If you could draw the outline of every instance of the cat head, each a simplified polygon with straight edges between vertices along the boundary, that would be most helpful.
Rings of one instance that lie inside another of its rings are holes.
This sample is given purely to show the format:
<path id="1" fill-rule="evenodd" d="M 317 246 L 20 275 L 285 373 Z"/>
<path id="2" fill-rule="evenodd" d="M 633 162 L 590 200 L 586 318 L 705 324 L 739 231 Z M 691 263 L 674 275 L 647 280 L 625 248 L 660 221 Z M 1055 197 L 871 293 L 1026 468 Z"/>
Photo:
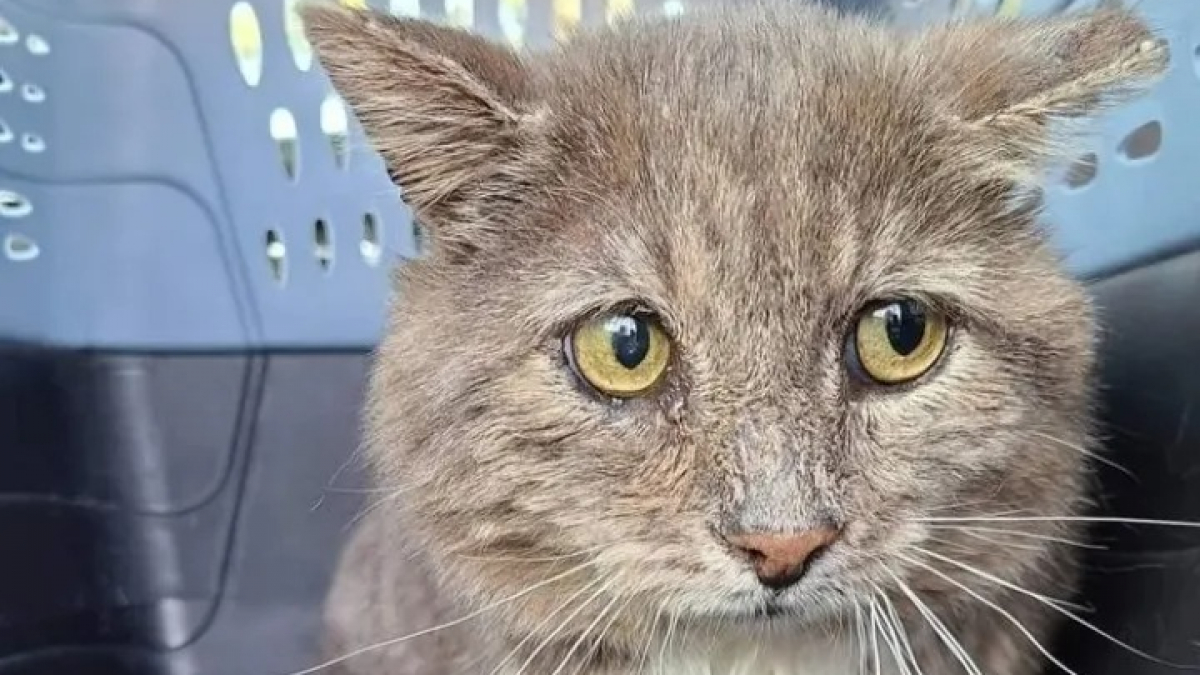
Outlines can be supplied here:
<path id="1" fill-rule="evenodd" d="M 905 32 L 804 5 L 720 10 L 586 34 L 541 55 L 520 55 L 462 31 L 382 15 L 314 7 L 305 12 L 310 37 L 333 82 L 357 115 L 429 238 L 427 254 L 399 268 L 388 330 L 377 356 L 367 414 L 371 462 L 381 486 L 404 491 L 395 502 L 412 538 L 471 603 L 496 601 L 528 589 L 507 621 L 542 622 L 568 597 L 593 600 L 583 618 L 618 600 L 682 620 L 740 622 L 775 613 L 806 621 L 902 582 L 918 591 L 949 588 L 913 559 L 962 576 L 923 552 L 942 552 L 999 575 L 1047 563 L 1058 522 L 1010 524 L 1032 536 L 984 544 L 972 533 L 936 524 L 937 519 L 1014 512 L 1050 518 L 1077 513 L 1085 494 L 1094 326 L 1085 292 L 1064 273 L 1038 228 L 1039 182 L 1090 117 L 1148 86 L 1166 68 L 1166 49 L 1137 17 L 1112 9 L 1041 20 L 991 20 Z"/>

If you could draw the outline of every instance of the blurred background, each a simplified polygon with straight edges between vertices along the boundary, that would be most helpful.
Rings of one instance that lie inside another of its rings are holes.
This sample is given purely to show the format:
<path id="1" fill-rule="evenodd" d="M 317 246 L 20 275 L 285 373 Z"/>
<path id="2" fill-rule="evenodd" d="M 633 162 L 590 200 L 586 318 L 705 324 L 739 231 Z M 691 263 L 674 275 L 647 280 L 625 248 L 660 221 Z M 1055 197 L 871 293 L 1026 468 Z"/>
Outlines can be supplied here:
<path id="1" fill-rule="evenodd" d="M 0 0 L 0 675 L 282 675 L 315 663 L 319 609 L 339 547 L 369 496 L 356 463 L 358 412 L 369 353 L 380 334 L 389 267 L 420 254 L 420 233 L 305 41 L 290 0 Z M 1200 393 L 1200 252 L 1200 1 L 1140 0 L 1137 5 L 1171 42 L 1173 68 L 1155 93 L 1102 119 L 1093 145 L 1065 170 L 1047 178 L 1047 225 L 1072 272 L 1088 281 L 1104 312 L 1103 383 L 1107 449 L 1135 478 L 1104 467 L 1101 514 L 1200 521 L 1200 411 L 1191 410 Z M 1107 527 L 1096 535 L 1111 548 L 1092 557 L 1086 597 L 1098 626 L 1162 658 L 1196 664 L 1200 632 L 1200 536 L 1179 527 Z M 675 16 L 697 8 L 690 0 L 395 0 L 369 3 L 387 11 L 462 26 L 523 49 L 542 50 L 578 30 L 636 13 Z M 968 15 L 1039 15 L 1092 7 L 1088 0 L 828 0 L 908 26 Z M 1177 672 L 1077 630 L 1057 646 L 1080 675 L 1136 675 Z"/>

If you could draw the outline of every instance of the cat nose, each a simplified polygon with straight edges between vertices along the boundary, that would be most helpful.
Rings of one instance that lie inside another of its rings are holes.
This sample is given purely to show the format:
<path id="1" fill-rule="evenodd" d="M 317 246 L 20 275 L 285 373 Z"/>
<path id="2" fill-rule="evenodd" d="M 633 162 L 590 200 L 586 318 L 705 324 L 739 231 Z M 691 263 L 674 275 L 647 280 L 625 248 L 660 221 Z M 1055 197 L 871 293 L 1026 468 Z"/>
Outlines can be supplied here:
<path id="1" fill-rule="evenodd" d="M 781 590 L 794 584 L 802 578 L 811 562 L 840 537 L 840 531 L 829 526 L 797 533 L 782 534 L 753 533 L 726 535 L 726 541 L 750 560 L 758 578 L 763 585 L 774 590 Z"/>

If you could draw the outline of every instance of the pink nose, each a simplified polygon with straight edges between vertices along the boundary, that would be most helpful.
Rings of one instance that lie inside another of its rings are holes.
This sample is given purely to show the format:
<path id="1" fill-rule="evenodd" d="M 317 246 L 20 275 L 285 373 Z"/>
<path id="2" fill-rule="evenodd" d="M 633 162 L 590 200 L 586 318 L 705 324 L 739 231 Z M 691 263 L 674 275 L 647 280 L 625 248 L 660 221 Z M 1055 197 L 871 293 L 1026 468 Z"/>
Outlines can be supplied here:
<path id="1" fill-rule="evenodd" d="M 778 590 L 795 584 L 804 574 L 809 564 L 840 537 L 840 531 L 832 528 L 821 528 L 798 533 L 780 534 L 750 533 L 725 536 L 726 541 L 749 559 L 761 583 L 765 586 Z"/>

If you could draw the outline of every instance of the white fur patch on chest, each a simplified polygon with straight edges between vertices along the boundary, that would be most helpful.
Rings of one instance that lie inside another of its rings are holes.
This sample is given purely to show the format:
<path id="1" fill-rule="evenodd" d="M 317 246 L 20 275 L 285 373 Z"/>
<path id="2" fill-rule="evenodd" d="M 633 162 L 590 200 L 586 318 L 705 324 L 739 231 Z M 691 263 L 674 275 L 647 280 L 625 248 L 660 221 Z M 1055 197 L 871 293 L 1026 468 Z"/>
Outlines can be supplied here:
<path id="1" fill-rule="evenodd" d="M 703 654 L 679 655 L 657 668 L 647 669 L 651 675 L 858 675 L 863 672 L 862 659 L 858 646 L 851 641 L 838 642 L 829 640 L 784 642 L 778 639 L 753 642 L 742 640 L 722 644 Z"/>

